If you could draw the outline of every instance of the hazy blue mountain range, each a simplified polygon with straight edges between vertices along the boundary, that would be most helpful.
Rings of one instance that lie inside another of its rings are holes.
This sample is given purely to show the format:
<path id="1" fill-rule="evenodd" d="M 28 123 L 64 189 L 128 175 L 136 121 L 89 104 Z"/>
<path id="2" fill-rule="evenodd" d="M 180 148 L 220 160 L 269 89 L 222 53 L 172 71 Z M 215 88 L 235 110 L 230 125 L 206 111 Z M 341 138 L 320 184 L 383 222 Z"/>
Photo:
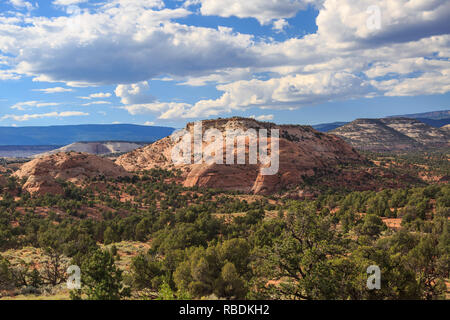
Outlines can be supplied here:
<path id="1" fill-rule="evenodd" d="M 84 141 L 88 142 L 95 141 L 124 141 L 147 142 L 153 142 L 171 134 L 176 129 L 168 127 L 145 126 L 126 124 L 115 124 L 111 125 L 72 125 L 40 127 L 0 127 L 0 145 L 9 146 L 14 145 L 18 146 L 49 145 L 55 145 L 60 146 L 69 144 L 80 141 Z"/>
<path id="2" fill-rule="evenodd" d="M 433 127 L 439 128 L 444 126 L 450 124 L 450 110 L 441 110 L 443 111 L 438 111 L 423 113 L 412 114 L 391 116 L 385 118 L 408 118 L 415 119 L 429 125 Z M 339 128 L 351 122 L 335 122 L 333 123 L 328 123 L 313 125 L 312 127 L 317 130 L 323 132 L 327 132 Z"/>
<path id="3" fill-rule="evenodd" d="M 394 116 L 386 117 L 389 118 L 396 118 L 401 117 L 405 118 L 422 119 L 441 120 L 450 118 L 450 110 L 441 110 L 443 111 L 438 111 L 422 113 L 410 114 Z"/>
<path id="4" fill-rule="evenodd" d="M 450 124 L 450 110 L 444 110 L 440 111 L 437 111 L 424 113 L 412 114 L 403 115 L 391 117 L 387 117 L 390 118 L 399 117 L 408 118 L 412 118 L 420 121 L 434 127 L 441 127 Z"/>
<path id="5" fill-rule="evenodd" d="M 450 118 L 441 119 L 437 120 L 438 119 L 417 118 L 413 118 L 427 124 L 434 127 L 439 128 L 444 126 L 450 124 Z"/>
<path id="6" fill-rule="evenodd" d="M 329 123 L 314 125 L 312 127 L 317 130 L 321 132 L 327 132 L 343 126 L 349 122 L 335 122 L 333 123 Z"/>

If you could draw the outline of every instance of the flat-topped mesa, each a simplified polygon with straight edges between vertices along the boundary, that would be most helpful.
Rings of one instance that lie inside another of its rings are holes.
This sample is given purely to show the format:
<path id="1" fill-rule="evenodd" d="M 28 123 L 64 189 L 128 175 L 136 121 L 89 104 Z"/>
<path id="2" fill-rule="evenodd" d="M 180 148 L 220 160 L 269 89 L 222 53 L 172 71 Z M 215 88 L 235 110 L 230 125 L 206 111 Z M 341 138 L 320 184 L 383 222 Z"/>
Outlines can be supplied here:
<path id="1" fill-rule="evenodd" d="M 356 148 L 361 150 L 378 151 L 393 151 L 416 150 L 438 147 L 449 147 L 450 135 L 444 130 L 432 127 L 422 122 L 415 119 L 405 118 L 386 118 L 384 119 L 358 119 L 350 123 L 331 131 L 329 133 L 339 136 Z"/>
<path id="2" fill-rule="evenodd" d="M 53 154 L 64 152 L 82 152 L 97 155 L 105 155 L 117 153 L 122 153 L 129 152 L 147 144 L 144 143 L 131 142 L 121 141 L 100 141 L 98 142 L 76 142 L 51 151 L 35 155 L 34 158 L 36 158 L 48 155 Z"/>
<path id="3" fill-rule="evenodd" d="M 172 160 L 172 150 L 177 144 L 177 140 L 167 137 L 148 146 L 133 151 L 118 158 L 116 163 L 122 166 L 129 171 L 140 171 L 159 167 L 167 169 L 180 169 L 183 173 L 183 186 L 198 186 L 260 194 L 266 194 L 276 192 L 302 183 L 304 178 L 313 176 L 318 173 L 327 171 L 338 164 L 355 163 L 360 163 L 364 160 L 352 147 L 336 136 L 321 133 L 308 126 L 290 125 L 279 125 L 268 122 L 262 122 L 252 119 L 235 117 L 226 119 L 207 120 L 201 121 L 202 135 L 209 129 L 217 129 L 223 134 L 223 141 L 224 159 L 226 148 L 226 135 L 228 130 L 241 130 L 246 134 L 251 129 L 267 129 L 267 141 L 270 151 L 272 140 L 279 145 L 278 157 L 279 161 L 279 169 L 275 174 L 263 175 L 262 170 L 268 166 L 259 161 L 255 164 L 249 164 L 249 148 L 247 139 L 245 154 L 246 164 L 227 164 L 207 163 L 195 164 L 191 163 L 175 164 Z M 193 135 L 195 122 L 187 124 L 186 131 Z M 271 129 L 279 129 L 279 137 L 271 137 Z M 261 132 L 256 138 L 256 145 L 261 146 Z M 202 146 L 203 152 L 210 143 L 203 141 Z M 234 154 L 238 151 L 234 149 Z"/>
<path id="4" fill-rule="evenodd" d="M 93 155 L 85 153 L 67 152 L 69 153 L 58 153 L 38 158 L 26 163 L 12 175 L 20 179 L 26 179 L 23 189 L 32 194 L 61 193 L 62 188 L 58 180 L 66 181 L 79 184 L 88 179 L 102 176 L 106 178 L 114 178 L 130 176 L 128 172 L 110 160 Z"/>

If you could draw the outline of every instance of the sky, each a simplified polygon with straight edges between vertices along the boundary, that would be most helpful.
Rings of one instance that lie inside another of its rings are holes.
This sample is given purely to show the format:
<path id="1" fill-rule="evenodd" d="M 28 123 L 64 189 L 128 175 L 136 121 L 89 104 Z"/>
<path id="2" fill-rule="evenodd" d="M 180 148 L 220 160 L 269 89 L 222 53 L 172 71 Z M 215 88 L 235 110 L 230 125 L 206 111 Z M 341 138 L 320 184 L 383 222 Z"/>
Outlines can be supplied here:
<path id="1" fill-rule="evenodd" d="M 23 126 L 127 123 L 181 127 L 189 121 L 222 117 L 242 116 L 280 123 L 313 124 L 450 109 L 450 0 L 215 0 L 48 0 L 42 1 L 0 0 L 0 126 Z"/>

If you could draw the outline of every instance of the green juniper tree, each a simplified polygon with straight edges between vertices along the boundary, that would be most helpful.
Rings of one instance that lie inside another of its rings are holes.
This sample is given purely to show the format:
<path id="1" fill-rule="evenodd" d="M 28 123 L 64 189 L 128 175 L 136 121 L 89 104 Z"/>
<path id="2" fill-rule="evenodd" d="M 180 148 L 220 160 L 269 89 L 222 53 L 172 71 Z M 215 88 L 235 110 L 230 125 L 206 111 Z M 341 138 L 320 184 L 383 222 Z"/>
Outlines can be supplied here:
<path id="1" fill-rule="evenodd" d="M 81 267 L 81 289 L 71 291 L 71 298 L 74 299 L 101 300 L 117 300 L 128 297 L 130 294 L 129 288 L 125 288 L 122 282 L 122 272 L 115 265 L 113 257 L 108 250 L 96 250 L 84 257 Z"/>

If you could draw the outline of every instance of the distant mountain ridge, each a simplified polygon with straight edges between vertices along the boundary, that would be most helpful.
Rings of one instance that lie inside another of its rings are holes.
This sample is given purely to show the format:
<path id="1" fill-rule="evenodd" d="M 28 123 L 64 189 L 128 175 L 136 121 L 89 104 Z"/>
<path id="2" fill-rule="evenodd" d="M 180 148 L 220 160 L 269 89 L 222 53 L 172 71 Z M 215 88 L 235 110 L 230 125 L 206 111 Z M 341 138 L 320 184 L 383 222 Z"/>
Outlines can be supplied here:
<path id="1" fill-rule="evenodd" d="M 443 110 L 441 111 L 428 112 L 424 113 L 410 114 L 396 116 L 386 117 L 389 118 L 400 118 L 398 117 L 407 118 L 412 118 L 427 124 L 433 127 L 439 128 L 444 126 L 450 124 L 450 110 Z"/>
<path id="2" fill-rule="evenodd" d="M 399 151 L 424 149 L 446 147 L 450 147 L 450 135 L 448 131 L 435 128 L 415 119 L 405 118 L 366 119 L 358 119 L 350 123 L 329 132 L 342 138 L 348 142 L 354 147 L 361 150 L 376 151 Z"/>
<path id="3" fill-rule="evenodd" d="M 17 145 L 15 146 L 55 145 L 61 146 L 80 141 L 88 142 L 95 141 L 130 141 L 153 142 L 163 138 L 171 134 L 175 129 L 170 127 L 150 126 L 144 126 L 128 124 L 114 124 L 110 125 L 70 125 L 39 127 L 0 127 L 0 145 L 6 146 Z"/>
<path id="4" fill-rule="evenodd" d="M 327 123 L 323 124 L 313 125 L 311 126 L 316 130 L 317 130 L 321 132 L 327 132 L 335 129 L 344 125 L 348 123 L 349 122 L 335 122 L 333 123 Z"/>
<path id="5" fill-rule="evenodd" d="M 450 110 L 444 110 L 440 111 L 437 111 L 421 113 L 411 114 L 392 116 L 386 117 L 389 118 L 398 118 L 400 117 L 405 118 L 422 119 L 439 120 L 446 119 L 450 118 Z"/>
<path id="6" fill-rule="evenodd" d="M 429 125 L 433 127 L 439 128 L 444 126 L 450 124 L 450 110 L 445 110 L 441 111 L 438 111 L 422 113 L 410 114 L 385 117 L 387 118 L 410 118 L 418 120 Z M 313 128 L 321 132 L 328 132 L 343 126 L 351 122 L 334 122 L 332 123 L 327 123 L 312 125 Z"/>

